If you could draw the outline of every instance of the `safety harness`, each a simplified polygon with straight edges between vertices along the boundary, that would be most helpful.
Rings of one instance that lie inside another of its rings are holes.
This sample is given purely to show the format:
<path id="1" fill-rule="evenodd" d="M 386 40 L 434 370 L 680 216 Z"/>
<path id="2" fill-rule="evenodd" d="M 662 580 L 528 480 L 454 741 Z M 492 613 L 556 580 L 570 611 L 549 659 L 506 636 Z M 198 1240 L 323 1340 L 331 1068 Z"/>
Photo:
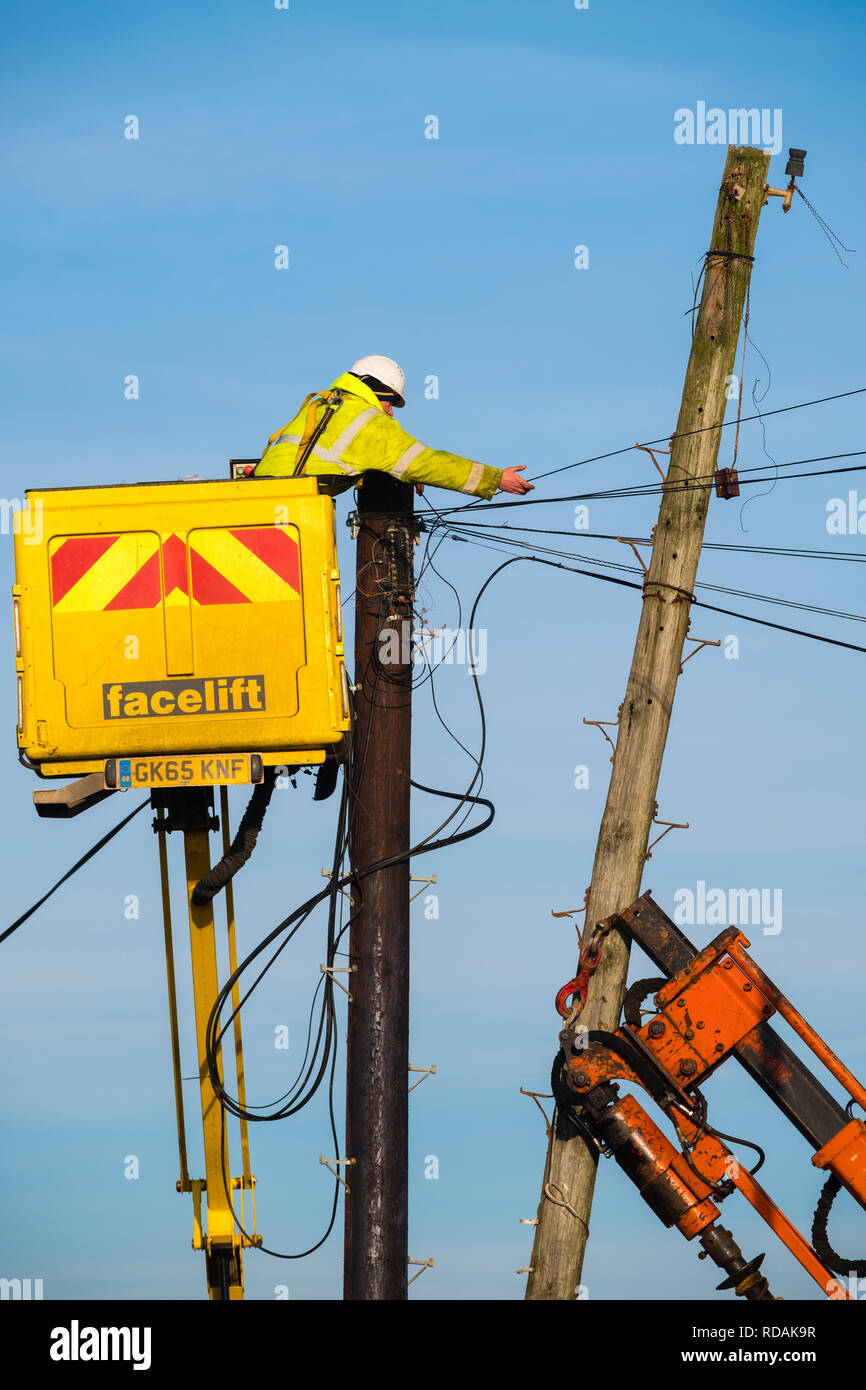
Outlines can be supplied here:
<path id="1" fill-rule="evenodd" d="M 299 444 L 294 468 L 291 476 L 296 477 L 300 475 L 312 450 L 324 431 L 330 419 L 343 402 L 343 392 L 341 388 L 333 388 L 322 392 L 314 392 L 309 394 L 302 403 L 301 410 L 307 408 L 304 431 Z M 270 437 L 261 459 L 263 459 L 271 447 L 289 427 L 290 421 Z M 320 422 L 316 425 L 316 416 L 320 405 L 324 405 L 325 409 Z"/>

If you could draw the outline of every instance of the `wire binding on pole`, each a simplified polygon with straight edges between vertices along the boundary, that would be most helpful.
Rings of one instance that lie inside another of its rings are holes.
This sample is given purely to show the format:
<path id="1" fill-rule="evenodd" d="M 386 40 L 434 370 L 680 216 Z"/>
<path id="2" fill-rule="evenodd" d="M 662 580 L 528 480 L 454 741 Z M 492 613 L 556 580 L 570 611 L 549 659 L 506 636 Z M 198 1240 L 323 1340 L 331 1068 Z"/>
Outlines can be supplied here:
<path id="1" fill-rule="evenodd" d="M 661 580 L 648 578 L 644 581 L 643 590 L 643 597 L 653 597 L 661 599 L 661 595 L 648 593 L 649 585 L 672 590 L 675 594 L 674 603 L 685 601 L 696 604 L 697 600 L 694 593 L 683 588 Z"/>

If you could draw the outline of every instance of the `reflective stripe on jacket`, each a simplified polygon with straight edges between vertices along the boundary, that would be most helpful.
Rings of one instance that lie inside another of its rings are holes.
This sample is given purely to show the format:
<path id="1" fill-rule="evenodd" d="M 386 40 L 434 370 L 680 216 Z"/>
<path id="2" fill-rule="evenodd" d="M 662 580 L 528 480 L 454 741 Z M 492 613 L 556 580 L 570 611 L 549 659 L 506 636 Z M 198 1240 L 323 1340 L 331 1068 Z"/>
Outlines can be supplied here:
<path id="1" fill-rule="evenodd" d="M 373 391 L 351 373 L 343 373 L 329 389 L 343 391 L 343 399 L 307 458 L 303 474 L 346 474 L 348 488 L 359 475 L 370 469 L 383 471 L 400 480 L 413 483 L 425 483 L 488 499 L 498 490 L 503 471 L 448 452 L 432 449 L 412 437 L 391 417 L 385 413 Z M 292 476 L 308 414 L 305 405 L 272 441 L 255 470 L 257 476 Z M 320 422 L 325 406 L 320 404 L 315 415 Z"/>

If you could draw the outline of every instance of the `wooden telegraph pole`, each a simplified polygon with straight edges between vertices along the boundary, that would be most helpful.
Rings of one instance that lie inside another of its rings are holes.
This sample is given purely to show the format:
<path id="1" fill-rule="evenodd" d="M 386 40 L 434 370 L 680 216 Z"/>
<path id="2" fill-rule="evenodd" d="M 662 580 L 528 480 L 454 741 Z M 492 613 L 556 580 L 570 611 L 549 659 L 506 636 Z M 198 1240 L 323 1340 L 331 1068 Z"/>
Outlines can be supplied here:
<path id="1" fill-rule="evenodd" d="M 647 577 L 634 655 L 620 716 L 612 773 L 595 855 L 586 919 L 588 930 L 639 896 L 664 749 L 690 615 L 690 597 L 695 582 L 726 405 L 726 389 L 733 372 L 741 319 L 750 277 L 758 221 L 765 198 L 769 151 L 729 146 L 705 268 L 704 283 Z M 550 1140 L 526 1295 L 529 1300 L 573 1300 L 576 1296 L 587 1237 L 598 1156 L 570 1126 L 556 1125 Z M 628 970 L 628 942 L 614 932 L 603 941 L 600 964 L 592 976 L 580 1023 L 592 1029 L 614 1030 L 618 1024 Z"/>
<path id="2" fill-rule="evenodd" d="M 408 1204 L 409 862 L 405 861 L 359 879 L 353 885 L 350 945 L 347 1081 L 346 1181 L 344 1298 L 348 1300 L 399 1300 L 407 1298 Z M 410 849 L 411 668 L 408 633 L 411 616 L 413 552 L 413 488 L 371 469 L 359 492 L 355 618 L 355 710 L 351 783 L 351 864 L 356 870 Z"/>

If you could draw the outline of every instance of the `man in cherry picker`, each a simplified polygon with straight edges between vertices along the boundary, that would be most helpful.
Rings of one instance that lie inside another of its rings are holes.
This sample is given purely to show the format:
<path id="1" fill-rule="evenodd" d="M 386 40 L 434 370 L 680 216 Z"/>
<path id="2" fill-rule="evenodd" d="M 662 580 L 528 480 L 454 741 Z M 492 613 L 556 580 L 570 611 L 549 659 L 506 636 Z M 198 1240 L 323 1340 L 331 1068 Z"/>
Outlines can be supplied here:
<path id="1" fill-rule="evenodd" d="M 501 470 L 445 451 L 430 448 L 404 431 L 393 416 L 393 409 L 404 407 L 405 374 L 392 359 L 375 355 L 359 359 L 324 392 L 309 395 L 294 418 L 270 439 L 261 461 L 253 470 L 257 476 L 346 475 L 345 490 L 355 485 L 368 470 L 381 470 L 397 480 L 414 483 L 419 494 L 426 483 L 488 500 L 498 491 L 522 496 L 534 487 L 520 476 L 525 464 Z"/>

